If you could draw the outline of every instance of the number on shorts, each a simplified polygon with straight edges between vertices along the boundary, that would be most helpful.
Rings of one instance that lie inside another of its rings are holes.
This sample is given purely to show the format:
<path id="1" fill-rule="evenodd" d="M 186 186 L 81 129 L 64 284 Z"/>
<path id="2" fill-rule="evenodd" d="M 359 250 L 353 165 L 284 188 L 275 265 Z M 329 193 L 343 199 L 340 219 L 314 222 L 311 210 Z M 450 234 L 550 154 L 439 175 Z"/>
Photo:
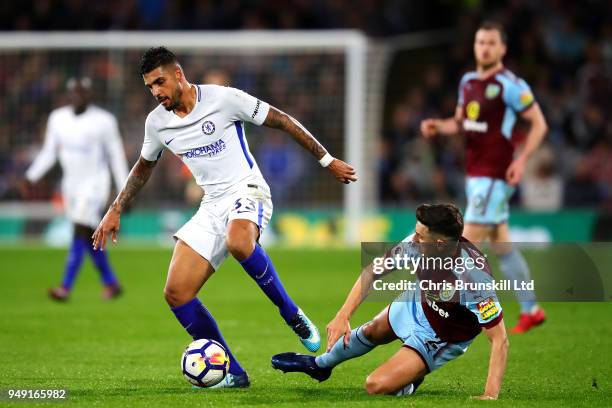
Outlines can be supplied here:
<path id="1" fill-rule="evenodd" d="M 234 204 L 235 206 L 233 210 L 237 212 L 237 213 L 254 212 L 256 211 L 256 203 L 253 199 L 247 198 L 240 198 L 236 200 Z"/>
<path id="2" fill-rule="evenodd" d="M 426 346 L 428 352 L 431 352 L 432 350 L 437 351 L 444 342 L 440 340 L 430 340 L 425 342 L 425 346 Z"/>

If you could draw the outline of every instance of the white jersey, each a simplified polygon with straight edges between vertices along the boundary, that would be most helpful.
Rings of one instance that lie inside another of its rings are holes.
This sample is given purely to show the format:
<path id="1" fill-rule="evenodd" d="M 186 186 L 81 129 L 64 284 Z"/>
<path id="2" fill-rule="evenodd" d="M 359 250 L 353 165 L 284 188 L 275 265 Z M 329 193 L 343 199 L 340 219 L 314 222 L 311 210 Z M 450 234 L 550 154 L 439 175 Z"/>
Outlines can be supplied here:
<path id="1" fill-rule="evenodd" d="M 141 154 L 143 158 L 149 161 L 157 161 L 165 147 L 182 160 L 194 176 L 196 181 L 205 191 L 204 203 L 235 193 L 244 183 L 252 183 L 270 191 L 249 149 L 243 122 L 247 122 L 262 125 L 270 109 L 269 105 L 246 93 L 237 89 L 215 85 L 196 85 L 196 102 L 191 112 L 182 118 L 160 105 L 148 115 L 145 125 L 145 136 Z"/>
<path id="2" fill-rule="evenodd" d="M 49 116 L 43 148 L 27 171 L 26 178 L 32 182 L 38 181 L 55 163 L 58 159 L 62 169 L 62 192 L 64 196 L 81 196 L 95 201 L 107 202 L 110 191 L 110 179 L 109 164 L 118 191 L 122 188 L 127 178 L 128 170 L 124 151 L 116 119 L 111 113 L 90 104 L 83 113 L 76 115 L 71 105 L 54 110 Z"/>

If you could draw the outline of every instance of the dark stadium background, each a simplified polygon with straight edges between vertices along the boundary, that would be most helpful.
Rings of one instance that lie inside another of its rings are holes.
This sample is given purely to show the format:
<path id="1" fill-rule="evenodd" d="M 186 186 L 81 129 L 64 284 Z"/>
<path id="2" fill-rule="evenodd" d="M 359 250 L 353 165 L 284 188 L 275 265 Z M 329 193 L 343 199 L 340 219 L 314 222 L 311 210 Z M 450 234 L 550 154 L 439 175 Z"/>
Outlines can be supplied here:
<path id="1" fill-rule="evenodd" d="M 260 30 L 312 29 L 359 29 L 373 41 L 392 43 L 411 33 L 432 32 L 442 39 L 430 47 L 395 51 L 383 81 L 383 120 L 373 137 L 377 142 L 367 160 L 375 161 L 377 184 L 373 204 L 381 208 L 411 208 L 422 201 L 452 200 L 463 204 L 463 152 L 460 138 L 425 142 L 418 135 L 418 124 L 423 117 L 451 115 L 455 107 L 458 81 L 462 73 L 473 68 L 471 44 L 475 27 L 485 17 L 503 22 L 510 38 L 506 65 L 531 84 L 550 126 L 546 142 L 532 161 L 523 182 L 512 202 L 514 208 L 551 213 L 569 209 L 588 209 L 588 218 L 593 220 L 584 236 L 599 239 L 610 239 L 610 209 L 612 205 L 612 127 L 610 120 L 612 81 L 612 31 L 609 2 L 516 1 L 498 2 L 474 1 L 313 1 L 118 1 L 103 2 L 39 1 L 4 2 L 0 7 L 0 28 L 13 31 L 152 30 Z M 33 191 L 25 193 L 18 188 L 20 177 L 32 158 L 32 147 L 40 143 L 48 111 L 64 102 L 63 81 L 72 73 L 63 71 L 48 88 L 17 78 L 23 71 L 16 66 L 0 65 L 0 81 L 5 92 L 4 114 L 17 115 L 17 127 L 0 124 L 0 158 L 0 202 L 49 200 L 57 186 L 56 177 L 48 177 Z M 301 152 L 291 151 L 299 164 L 294 175 L 272 186 L 277 202 L 284 208 L 316 207 L 340 201 L 338 188 L 330 185 L 302 187 L 313 182 L 304 176 L 315 168 Z M 123 107 L 113 100 L 95 100 L 119 115 L 129 161 L 133 163 L 139 153 L 143 118 L 154 103 L 134 77 L 130 94 Z M 165 162 L 164 173 L 155 175 L 143 195 L 155 200 L 138 199 L 135 208 L 160 205 L 184 208 L 184 178 L 180 166 Z M 292 100 L 292 85 L 278 92 L 262 90 L 260 96 L 281 107 L 289 107 L 298 118 L 309 125 L 318 110 L 302 111 Z M 339 151 L 341 129 L 312 125 L 316 136 Z M 329 67 L 342 71 L 337 62 L 312 59 L 303 75 Z M 264 161 L 271 144 L 257 145 L 258 128 L 253 135 L 256 157 Z M 233 85 L 249 88 L 249 83 L 241 81 L 240 72 L 223 67 Z M 206 72 L 208 61 L 189 61 L 197 80 Z M 266 176 L 273 179 L 273 166 L 261 165 Z M 316 93 L 325 93 L 326 81 L 317 81 Z M 16 99 L 34 91 L 41 95 L 24 101 Z M 544 200 L 536 193 L 546 187 L 551 192 Z M 285 139 L 279 142 L 283 146 L 293 143 Z M 274 71 L 265 81 L 274 81 Z M 133 54 L 132 64 L 136 63 L 138 53 Z"/>
<path id="2" fill-rule="evenodd" d="M 601 278 L 609 301 L 612 265 L 612 40 L 612 2 L 544 0 L 479 1 L 273 0 L 264 1 L 78 0 L 0 1 L 0 37 L 22 33 L 141 32 L 163 35 L 167 32 L 269 30 L 282 37 L 286 30 L 359 30 L 374 45 L 394 50 L 381 74 L 380 121 L 373 126 L 366 154 L 376 188 L 366 197 L 370 208 L 362 226 L 368 239 L 398 240 L 414 226 L 413 208 L 424 201 L 451 201 L 465 205 L 462 138 L 425 141 L 418 133 L 419 121 L 426 117 L 453 114 L 460 75 L 473 67 L 472 44 L 475 27 L 485 18 L 502 22 L 510 37 L 505 65 L 530 83 L 550 127 L 544 146 L 536 153 L 512 202 L 511 221 L 515 240 L 562 242 L 573 251 L 589 257 L 589 274 Z M 89 263 L 82 271 L 69 304 L 52 304 L 45 293 L 60 277 L 65 257 L 66 225 L 61 223 L 58 167 L 33 189 L 25 190 L 19 184 L 41 143 L 49 110 L 66 103 L 65 80 L 73 74 L 87 74 L 94 80 L 95 102 L 118 115 L 129 164 L 139 156 L 145 115 L 156 105 L 136 74 L 140 50 L 130 50 L 119 64 L 107 64 L 96 51 L 43 53 L 26 50 L 0 51 L 0 290 L 0 392 L 10 388 L 68 388 L 70 402 L 76 405 L 122 406 L 311 406 L 315 405 L 388 406 L 398 400 L 368 397 L 362 390 L 365 376 L 396 349 L 380 348 L 367 357 L 340 367 L 332 380 L 319 385 L 294 376 L 282 376 L 268 367 L 271 353 L 298 349 L 295 341 L 276 319 L 275 311 L 235 262 L 229 260 L 207 285 L 201 297 L 217 318 L 227 339 L 253 376 L 253 388 L 242 393 L 200 394 L 189 389 L 178 368 L 179 355 L 189 340 L 167 309 L 162 293 L 171 250 L 171 233 L 196 210 L 197 202 L 186 200 L 187 177 L 179 162 L 166 153 L 152 178 L 125 216 L 119 244 L 108 251 L 126 290 L 125 296 L 110 304 L 100 301 L 98 277 Z M 360 250 L 343 244 L 343 190 L 286 136 L 249 128 L 249 142 L 265 176 L 278 184 L 272 186 L 275 202 L 270 253 L 286 286 L 322 330 L 335 313 L 359 270 Z M 610 406 L 612 399 L 610 352 L 612 346 L 611 303 L 607 302 L 546 302 L 547 324 L 523 337 L 511 337 L 510 360 L 498 406 Z M 343 100 L 343 56 L 307 55 L 290 60 L 277 56 L 241 67 L 244 56 L 200 57 L 186 53 L 183 59 L 192 80 L 199 81 L 213 69 L 222 69 L 232 85 L 252 91 L 301 120 L 330 148 L 343 152 Z M 469 397 L 482 393 L 489 350 L 487 340 L 479 337 L 466 355 L 429 377 L 409 405 L 441 406 L 473 405 Z M 534 273 L 554 281 L 563 263 L 557 255 L 565 246 L 526 247 L 524 253 Z M 106 87 L 116 67 L 126 71 L 126 91 L 106 99 Z M 366 302 L 352 321 L 354 327 L 383 308 L 384 303 Z M 291 157 L 293 166 L 279 171 L 271 157 L 279 150 Z M 518 306 L 511 301 L 504 305 L 507 326 L 515 325 Z M 586 272 L 574 264 L 564 276 L 580 280 Z"/>

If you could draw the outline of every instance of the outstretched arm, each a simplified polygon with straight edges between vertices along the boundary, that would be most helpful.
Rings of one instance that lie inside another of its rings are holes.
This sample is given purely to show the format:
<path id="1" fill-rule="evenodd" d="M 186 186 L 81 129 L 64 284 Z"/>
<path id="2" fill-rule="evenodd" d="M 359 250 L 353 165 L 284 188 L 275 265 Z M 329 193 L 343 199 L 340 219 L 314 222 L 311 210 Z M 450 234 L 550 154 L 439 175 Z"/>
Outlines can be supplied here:
<path id="1" fill-rule="evenodd" d="M 320 162 L 323 167 L 327 167 L 337 179 L 339 181 L 347 184 L 358 179 L 356 175 L 353 167 L 338 159 L 333 158 L 309 131 L 294 118 L 287 114 L 271 106 L 263 124 L 268 127 L 283 130 L 292 136 L 303 148 L 307 150 Z"/>
<path id="2" fill-rule="evenodd" d="M 377 269 L 381 268 L 379 264 L 375 270 L 374 262 L 363 268 L 361 274 L 354 284 L 345 301 L 335 316 L 326 327 L 327 331 L 327 350 L 328 352 L 340 337 L 344 337 L 344 343 L 346 347 L 349 342 L 351 329 L 350 326 L 350 319 L 354 313 L 369 293 L 371 290 L 374 280 L 394 271 L 395 267 L 388 268 L 382 265 L 382 271 Z M 383 259 L 390 256 L 391 250 L 385 256 Z"/>
<path id="3" fill-rule="evenodd" d="M 109 208 L 107 212 L 92 236 L 94 249 L 99 248 L 103 250 L 106 245 L 106 240 L 110 235 L 113 242 L 117 242 L 117 235 L 119 231 L 121 211 L 132 202 L 136 195 L 146 183 L 150 176 L 157 162 L 155 161 L 148 161 L 140 156 L 137 162 L 132 169 L 123 188 Z"/>
<path id="4" fill-rule="evenodd" d="M 484 330 L 491 343 L 491 348 L 488 375 L 484 394 L 477 398 L 482 399 L 497 399 L 499 394 L 506 366 L 509 344 L 503 319 L 501 319 L 497 325 Z"/>
<path id="5" fill-rule="evenodd" d="M 344 337 L 344 345 L 348 345 L 351 330 L 350 323 L 350 318 L 362 302 L 368 292 L 364 292 L 364 288 L 369 288 L 373 280 L 373 273 L 372 264 L 364 268 L 360 276 L 355 282 L 344 303 L 335 316 L 326 327 L 327 333 L 327 350 L 328 352 L 340 337 Z"/>
<path id="6" fill-rule="evenodd" d="M 431 138 L 440 135 L 454 135 L 459 133 L 461 129 L 461 122 L 463 118 L 462 107 L 457 105 L 454 117 L 442 119 L 437 119 L 429 118 L 422 121 L 420 125 L 420 130 L 424 137 Z"/>

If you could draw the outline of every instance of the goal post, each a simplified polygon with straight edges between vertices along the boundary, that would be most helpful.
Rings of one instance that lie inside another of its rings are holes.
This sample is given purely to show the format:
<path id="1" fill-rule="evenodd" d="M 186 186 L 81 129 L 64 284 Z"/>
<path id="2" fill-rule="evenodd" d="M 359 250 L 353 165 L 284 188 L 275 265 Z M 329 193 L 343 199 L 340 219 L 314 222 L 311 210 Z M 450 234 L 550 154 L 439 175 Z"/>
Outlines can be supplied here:
<path id="1" fill-rule="evenodd" d="M 51 108 L 58 106 L 66 78 L 75 72 L 96 77 L 98 85 L 96 102 L 118 114 L 122 129 L 134 129 L 128 134 L 127 147 L 133 155 L 141 138 L 136 130 L 144 125 L 144 117 L 154 102 L 142 87 L 137 75 L 137 57 L 149 47 L 163 45 L 175 51 L 181 61 L 186 56 L 185 67 L 188 77 L 195 83 L 198 79 L 191 76 L 194 71 L 201 76 L 202 69 L 192 66 L 200 61 L 202 66 L 230 67 L 233 85 L 266 99 L 301 120 L 330 151 L 355 167 L 360 181 L 343 187 L 319 169 L 315 172 L 313 161 L 302 153 L 301 174 L 287 185 L 298 197 L 292 202 L 290 198 L 279 207 L 328 208 L 343 208 L 346 243 L 358 243 L 359 227 L 367 201 L 372 202 L 376 194 L 374 166 L 365 159 L 366 143 L 365 124 L 375 122 L 366 105 L 368 89 L 367 71 L 368 41 L 361 32 L 349 30 L 321 31 L 141 32 L 94 32 L 4 33 L 0 35 L 0 71 L 17 78 L 22 89 L 14 89 L 11 104 L 27 106 L 34 123 L 22 131 L 22 139 L 6 134 L 9 146 L 23 149 L 41 141 L 40 131 Z M 42 102 L 37 105 L 18 93 L 37 86 L 44 88 L 45 95 L 40 95 Z M 255 145 L 261 142 L 254 140 L 263 132 L 253 129 L 249 142 Z M 20 127 L 17 123 L 0 128 L 0 134 Z M 166 197 L 143 192 L 154 200 L 166 203 Z M 5 111 L 6 120 L 24 120 Z M 42 75 L 47 82 L 41 85 L 36 77 Z M 14 70 L 27 70 L 23 78 Z M 146 103 L 138 93 L 150 99 Z M 257 73 L 248 72 L 253 66 Z"/>

